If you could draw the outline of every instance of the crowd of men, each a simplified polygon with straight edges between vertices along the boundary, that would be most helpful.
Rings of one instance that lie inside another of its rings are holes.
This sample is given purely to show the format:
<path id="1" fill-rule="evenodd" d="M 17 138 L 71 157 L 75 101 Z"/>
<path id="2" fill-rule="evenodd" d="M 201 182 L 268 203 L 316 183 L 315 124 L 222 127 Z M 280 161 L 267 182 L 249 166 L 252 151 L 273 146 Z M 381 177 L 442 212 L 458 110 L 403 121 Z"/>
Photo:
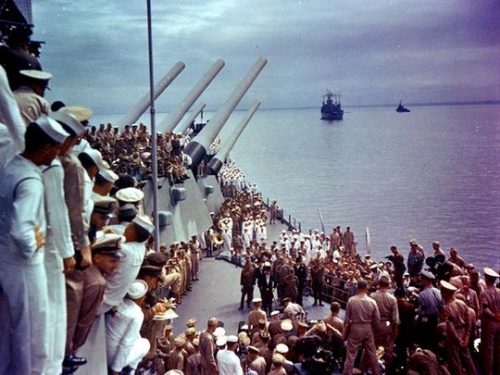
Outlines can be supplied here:
<path id="1" fill-rule="evenodd" d="M 135 166 L 126 163 L 127 156 L 115 145 L 123 141 L 103 129 L 92 138 L 93 131 L 87 131 L 92 110 L 78 106 L 65 106 L 62 102 L 53 103 L 52 108 L 43 96 L 52 75 L 31 64 L 32 57 L 21 45 L 14 49 L 3 46 L 0 70 L 0 223 L 0 312 L 0 374 L 59 374 L 84 373 L 104 357 L 104 368 L 112 374 L 127 373 L 152 368 L 157 357 L 157 336 L 162 333 L 161 325 L 175 314 L 175 308 L 198 278 L 200 247 L 195 235 L 188 241 L 154 252 L 151 234 L 154 229 L 151 218 L 144 214 L 141 202 L 144 196 L 137 183 Z M 147 144 L 148 137 L 143 126 L 139 132 L 128 126 L 122 139 L 135 144 L 136 150 Z M 12 55 L 20 54 L 26 69 L 12 66 Z M 95 337 L 92 332 L 100 329 L 104 331 L 99 343 L 91 342 Z M 118 165 L 129 173 L 118 176 L 113 165 Z M 175 159 L 180 153 L 173 151 L 164 160 Z M 102 347 L 105 353 L 92 353 L 92 347 Z M 172 136 L 166 135 L 168 145 L 176 144 Z M 174 173 L 173 184 L 185 178 Z M 90 353 L 87 359 L 78 353 Z M 124 159 L 116 164 L 116 157 Z"/>
<path id="2" fill-rule="evenodd" d="M 354 236 L 350 228 L 335 227 L 328 235 L 316 229 L 306 234 L 294 229 L 284 230 L 276 241 L 268 241 L 265 228 L 271 208 L 265 205 L 261 195 L 251 189 L 239 189 L 237 184 L 232 183 L 235 187 L 214 220 L 221 234 L 219 245 L 224 258 L 242 266 L 240 281 L 241 291 L 240 310 L 250 308 L 256 286 L 260 292 L 262 316 L 270 317 L 276 307 L 286 310 L 288 304 L 298 314 L 303 314 L 303 296 L 308 292 L 314 297 L 314 305 L 322 305 L 324 300 L 337 301 L 346 308 L 345 324 L 338 330 L 345 345 L 345 355 L 337 346 L 333 352 L 340 355 L 346 374 L 352 373 L 358 349 L 363 348 L 363 356 L 358 366 L 378 374 L 383 367 L 387 373 L 405 373 L 410 370 L 416 373 L 455 373 L 496 373 L 499 364 L 493 365 L 494 358 L 498 358 L 500 347 L 498 334 L 500 299 L 500 290 L 494 285 L 498 274 L 491 268 L 485 268 L 484 279 L 473 264 L 467 264 L 453 246 L 446 255 L 437 240 L 432 243 L 432 250 L 428 254 L 416 240 L 410 240 L 406 258 L 397 246 L 391 246 L 385 261 L 375 262 L 369 255 L 362 257 L 357 254 Z"/>
<path id="3" fill-rule="evenodd" d="M 108 123 L 107 125 L 101 123 L 98 130 L 94 125 L 86 134 L 86 139 L 92 147 L 101 151 L 104 159 L 109 160 L 117 173 L 130 175 L 139 179 L 148 178 L 152 174 L 151 163 L 151 136 L 143 123 L 138 124 L 126 125 L 122 131 Z M 187 179 L 187 169 L 191 164 L 190 157 L 183 153 L 183 149 L 189 140 L 189 136 L 179 133 L 157 133 L 158 169 L 158 175 L 167 177 L 170 185 L 181 183 Z"/>

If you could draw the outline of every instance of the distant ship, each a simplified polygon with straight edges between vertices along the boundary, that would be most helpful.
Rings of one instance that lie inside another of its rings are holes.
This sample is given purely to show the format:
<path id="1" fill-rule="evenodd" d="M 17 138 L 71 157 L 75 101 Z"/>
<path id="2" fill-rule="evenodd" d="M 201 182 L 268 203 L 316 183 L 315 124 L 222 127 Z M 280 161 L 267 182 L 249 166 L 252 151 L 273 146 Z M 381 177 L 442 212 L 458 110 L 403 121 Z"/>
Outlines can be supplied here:
<path id="1" fill-rule="evenodd" d="M 344 111 L 342 110 L 340 100 L 340 94 L 334 94 L 330 91 L 328 89 L 326 93 L 323 97 L 323 103 L 321 109 L 321 119 L 329 121 L 336 120 L 342 120 Z"/>
<path id="2" fill-rule="evenodd" d="M 410 110 L 402 105 L 402 103 L 400 100 L 398 107 L 396 108 L 396 112 L 402 113 L 409 112 L 410 112 Z"/>

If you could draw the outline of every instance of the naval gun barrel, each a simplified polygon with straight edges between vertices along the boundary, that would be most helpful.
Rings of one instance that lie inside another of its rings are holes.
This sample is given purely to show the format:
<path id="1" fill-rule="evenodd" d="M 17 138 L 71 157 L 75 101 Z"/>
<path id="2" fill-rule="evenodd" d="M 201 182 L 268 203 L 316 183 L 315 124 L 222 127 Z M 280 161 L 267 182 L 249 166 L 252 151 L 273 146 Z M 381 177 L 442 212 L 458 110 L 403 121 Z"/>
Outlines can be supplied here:
<path id="1" fill-rule="evenodd" d="M 174 128 L 174 132 L 181 133 L 185 133 L 186 131 L 189 127 L 195 120 L 199 113 L 205 108 L 206 104 L 207 103 L 199 103 L 194 109 L 191 113 L 186 120 L 181 123 Z"/>
<path id="2" fill-rule="evenodd" d="M 252 106 L 247 112 L 228 139 L 223 143 L 223 145 L 217 154 L 211 159 L 207 165 L 207 173 L 213 175 L 217 174 L 221 168 L 228 155 L 236 143 L 242 133 L 245 129 L 250 120 L 260 105 L 260 102 L 256 101 Z"/>
<path id="3" fill-rule="evenodd" d="M 267 62 L 267 59 L 260 57 L 244 78 L 231 94 L 228 99 L 211 120 L 209 125 L 204 127 L 199 134 L 194 137 L 191 142 L 186 145 L 184 152 L 190 156 L 192 160 L 192 166 L 194 167 L 198 166 L 206 154 L 209 147 L 225 123 L 236 106 L 252 84 Z"/>
<path id="4" fill-rule="evenodd" d="M 222 59 L 218 59 L 211 68 L 191 90 L 181 102 L 177 109 L 169 114 L 159 125 L 159 128 L 166 132 L 172 131 L 182 118 L 192 105 L 208 86 L 219 72 L 224 67 L 225 63 Z"/>
<path id="5" fill-rule="evenodd" d="M 135 123 L 151 104 L 151 97 L 149 92 L 144 95 L 134 107 L 124 116 L 120 120 L 116 125 L 122 128 L 126 125 Z M 154 87 L 154 99 L 156 99 L 171 83 L 180 73 L 185 67 L 185 63 L 178 61 L 166 74 Z"/>

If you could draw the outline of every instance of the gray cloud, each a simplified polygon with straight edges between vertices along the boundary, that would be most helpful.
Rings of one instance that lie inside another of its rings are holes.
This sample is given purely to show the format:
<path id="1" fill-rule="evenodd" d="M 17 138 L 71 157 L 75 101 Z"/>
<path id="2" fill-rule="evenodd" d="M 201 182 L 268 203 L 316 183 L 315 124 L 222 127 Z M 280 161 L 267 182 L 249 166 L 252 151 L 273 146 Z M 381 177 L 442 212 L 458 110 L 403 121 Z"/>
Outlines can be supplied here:
<path id="1" fill-rule="evenodd" d="M 242 102 L 242 107 L 256 99 L 261 100 L 264 107 L 317 105 L 325 88 L 341 91 L 346 104 L 369 104 L 393 102 L 402 98 L 407 102 L 500 99 L 500 80 L 498 69 L 500 58 L 500 6 L 496 0 L 488 0 L 472 3 L 466 0 L 424 1 L 290 1 L 258 0 L 250 3 L 239 0 L 153 2 L 153 20 L 155 75 L 158 79 L 179 60 L 186 62 L 186 69 L 158 100 L 158 108 L 168 110 L 180 100 L 210 67 L 217 58 L 224 58 L 226 66 L 203 96 L 209 107 L 218 108 L 260 55 L 267 57 L 269 62 Z M 145 2 L 101 1 L 89 0 L 84 2 L 55 1 L 34 3 L 35 37 L 48 41 L 42 53 L 42 63 L 46 69 L 54 73 L 52 99 L 61 98 L 68 102 L 89 105 L 98 113 L 123 112 L 148 90 L 147 38 Z"/>

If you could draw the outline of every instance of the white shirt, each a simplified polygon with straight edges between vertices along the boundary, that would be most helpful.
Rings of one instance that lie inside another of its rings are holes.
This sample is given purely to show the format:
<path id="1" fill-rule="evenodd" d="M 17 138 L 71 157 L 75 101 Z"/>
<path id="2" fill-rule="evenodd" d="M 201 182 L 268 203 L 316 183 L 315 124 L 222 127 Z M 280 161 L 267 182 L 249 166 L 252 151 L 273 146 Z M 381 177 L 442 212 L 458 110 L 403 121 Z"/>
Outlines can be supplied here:
<path id="1" fill-rule="evenodd" d="M 94 203 L 92 199 L 92 195 L 93 191 L 94 183 L 91 179 L 86 170 L 83 174 L 84 180 L 84 219 L 89 227 L 90 226 L 91 216 L 94 207 Z"/>
<path id="2" fill-rule="evenodd" d="M 4 68 L 0 65 L 0 122 L 6 125 L 6 129 L 15 147 L 15 152 L 21 152 L 24 148 L 24 135 L 26 128 L 24 121 L 22 117 L 17 103 L 11 90 L 10 89 L 7 77 Z M 10 155 L 14 157 L 14 154 Z"/>
<path id="3" fill-rule="evenodd" d="M 219 375 L 243 375 L 243 372 L 240 361 L 237 355 L 233 351 L 226 349 L 218 351 L 217 356 L 217 363 L 219 371 Z"/>
<path id="4" fill-rule="evenodd" d="M 39 168 L 29 160 L 18 154 L 7 163 L 5 168 L 0 174 L 0 247 L 2 251 L 0 263 L 8 263 L 22 265 L 38 264 L 43 263 L 43 248 L 36 249 L 35 228 L 37 224 L 45 236 L 46 224 L 44 204 L 44 190 L 41 172 Z"/>
<path id="5" fill-rule="evenodd" d="M 45 247 L 46 251 L 55 253 L 64 259 L 74 255 L 74 250 L 71 233 L 68 210 L 65 202 L 64 193 L 64 170 L 59 159 L 55 158 L 49 167 L 44 168 L 42 173 L 45 193 L 45 207 L 48 223 Z"/>
<path id="6" fill-rule="evenodd" d="M 127 256 L 121 258 L 118 268 L 111 274 L 106 276 L 106 287 L 104 295 L 104 300 L 98 311 L 98 315 L 106 312 L 114 306 L 118 306 L 126 295 L 130 286 L 135 280 L 138 274 L 146 253 L 145 244 L 146 243 L 132 242 L 121 243 L 122 252 Z"/>

